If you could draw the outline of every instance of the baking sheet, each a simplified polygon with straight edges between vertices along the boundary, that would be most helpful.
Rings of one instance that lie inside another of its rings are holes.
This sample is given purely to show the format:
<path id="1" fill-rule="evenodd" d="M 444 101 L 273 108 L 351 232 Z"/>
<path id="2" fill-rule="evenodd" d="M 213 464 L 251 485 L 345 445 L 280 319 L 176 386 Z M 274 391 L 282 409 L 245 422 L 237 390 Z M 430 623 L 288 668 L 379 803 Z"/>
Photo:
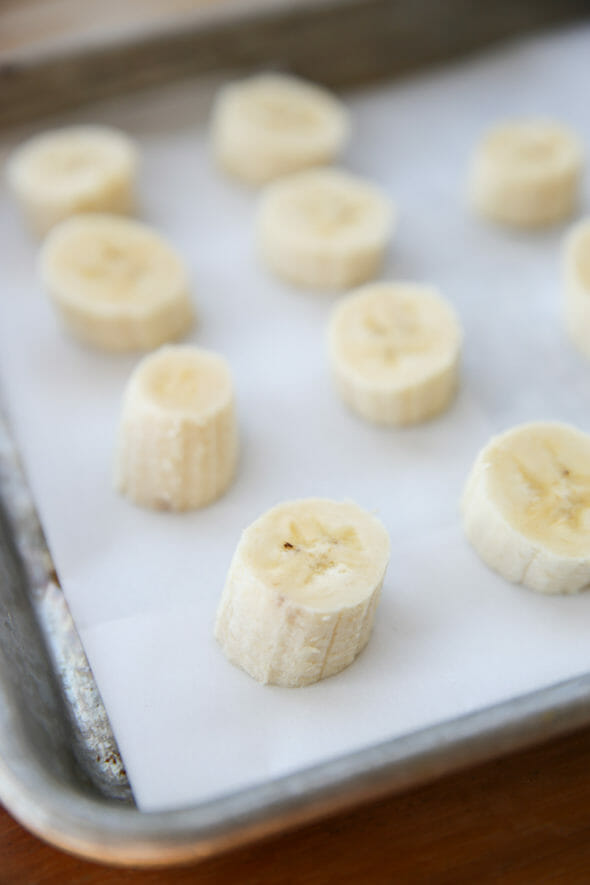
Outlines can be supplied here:
<path id="1" fill-rule="evenodd" d="M 497 118 L 525 112 L 552 115 L 571 125 L 590 143 L 590 25 L 574 29 L 526 41 L 469 62 L 347 97 L 354 117 L 354 138 L 344 162 L 352 170 L 377 180 L 398 204 L 401 221 L 383 276 L 437 284 L 459 311 L 466 333 L 461 393 L 446 416 L 418 428 L 398 430 L 371 427 L 347 412 L 332 390 L 325 361 L 324 331 L 335 297 L 295 291 L 267 276 L 254 255 L 251 224 L 257 196 L 218 176 L 211 163 L 206 142 L 206 115 L 216 83 L 188 83 L 63 117 L 60 122 L 87 120 L 122 126 L 140 140 L 144 156 L 141 180 L 141 217 L 173 240 L 190 267 L 200 322 L 190 340 L 226 354 L 235 372 L 242 446 L 238 480 L 223 499 L 204 511 L 183 515 L 143 512 L 115 495 L 111 486 L 112 453 L 123 387 L 137 357 L 86 352 L 62 333 L 36 277 L 36 246 L 22 230 L 11 202 L 2 194 L 0 221 L 3 239 L 0 303 L 0 374 L 2 399 L 15 433 L 60 578 L 100 688 L 139 806 L 146 811 L 177 807 L 261 781 L 590 670 L 587 630 L 590 596 L 545 599 L 490 574 L 462 539 L 457 499 L 476 452 L 492 433 L 523 420 L 544 418 L 571 421 L 589 431 L 590 367 L 570 347 L 559 322 L 561 228 L 534 234 L 511 234 L 480 223 L 465 210 L 463 192 L 468 155 L 482 130 Z M 260 686 L 226 661 L 212 638 L 212 626 L 225 575 L 241 529 L 278 500 L 308 495 L 350 498 L 381 516 L 392 537 L 392 556 L 372 640 L 357 662 L 342 674 L 300 691 Z M 23 135 L 2 144 L 2 156 Z M 582 207 L 590 208 L 587 187 Z"/>

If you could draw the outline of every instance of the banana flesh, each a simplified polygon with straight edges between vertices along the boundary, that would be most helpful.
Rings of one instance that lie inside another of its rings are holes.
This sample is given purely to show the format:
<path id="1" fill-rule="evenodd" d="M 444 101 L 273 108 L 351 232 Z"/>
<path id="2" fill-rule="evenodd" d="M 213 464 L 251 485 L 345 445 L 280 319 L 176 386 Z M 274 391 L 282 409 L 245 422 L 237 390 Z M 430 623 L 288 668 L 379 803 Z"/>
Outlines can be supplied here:
<path id="1" fill-rule="evenodd" d="M 193 310 L 188 292 L 188 276 L 182 261 L 165 240 L 145 225 L 129 219 L 103 214 L 79 215 L 62 222 L 51 231 L 42 247 L 40 261 L 41 278 L 63 323 L 72 335 L 84 343 L 102 349 L 116 351 L 147 350 L 182 336 L 193 324 Z"/>
<path id="2" fill-rule="evenodd" d="M 37 235 L 42 236 L 57 223 L 73 215 L 86 212 L 107 212 L 117 214 L 128 214 L 133 211 L 135 182 L 138 164 L 138 151 L 133 141 L 122 132 L 102 126 L 73 126 L 52 131 L 33 137 L 14 152 L 8 163 L 8 181 L 30 227 Z"/>
<path id="3" fill-rule="evenodd" d="M 483 216 L 501 224 L 532 228 L 552 224 L 571 216 L 578 200 L 583 162 L 582 146 L 575 134 L 555 122 L 539 119 L 508 122 L 497 126 L 488 133 L 478 147 L 473 161 L 470 180 L 470 197 L 475 210 Z"/>
<path id="4" fill-rule="evenodd" d="M 564 256 L 564 315 L 566 328 L 571 339 L 581 353 L 590 359 L 590 217 L 577 224 L 566 237 Z"/>
<path id="5" fill-rule="evenodd" d="M 144 358 L 132 374 L 125 392 L 115 462 L 115 487 L 139 506 L 158 509 L 181 511 L 202 507 L 217 499 L 227 490 L 235 474 L 238 446 L 232 377 L 226 361 L 217 354 L 187 345 L 165 346 Z"/>
<path id="6" fill-rule="evenodd" d="M 339 154 L 348 138 L 349 128 L 348 114 L 343 104 L 326 90 L 300 79 L 282 74 L 267 73 L 253 76 L 225 87 L 220 91 L 215 104 L 212 123 L 212 139 L 214 154 L 220 166 L 231 175 L 250 184 L 258 185 L 305 168 L 330 163 Z"/>
<path id="7" fill-rule="evenodd" d="M 506 579 L 542 593 L 553 594 L 571 594 L 590 588 L 590 436 L 568 425 L 548 422 L 524 424 L 492 439 L 477 457 L 466 485 L 462 502 L 463 520 L 466 536 L 483 561 Z"/>
<path id="8" fill-rule="evenodd" d="M 378 519 L 351 502 L 338 502 L 325 499 L 303 499 L 283 503 L 266 512 L 243 533 L 233 558 L 217 614 L 215 635 L 228 659 L 262 683 L 294 687 L 310 684 L 341 671 L 355 659 L 368 642 L 389 557 L 389 537 Z"/>
<path id="9" fill-rule="evenodd" d="M 459 323 L 452 308 L 434 289 L 410 283 L 374 283 L 366 286 L 342 298 L 333 310 L 328 333 L 328 347 L 331 370 L 336 389 L 344 402 L 359 415 L 372 422 L 389 425 L 406 425 L 426 420 L 444 411 L 449 405 L 457 389 L 462 335 Z"/>
<path id="10" fill-rule="evenodd" d="M 393 208 L 386 196 L 376 187 L 359 178 L 337 169 L 320 169 L 299 173 L 268 186 L 262 194 L 258 210 L 257 233 L 260 252 L 268 267 L 281 278 L 304 288 L 330 290 L 346 289 L 372 278 L 377 274 L 382 264 L 386 247 L 393 231 Z"/>

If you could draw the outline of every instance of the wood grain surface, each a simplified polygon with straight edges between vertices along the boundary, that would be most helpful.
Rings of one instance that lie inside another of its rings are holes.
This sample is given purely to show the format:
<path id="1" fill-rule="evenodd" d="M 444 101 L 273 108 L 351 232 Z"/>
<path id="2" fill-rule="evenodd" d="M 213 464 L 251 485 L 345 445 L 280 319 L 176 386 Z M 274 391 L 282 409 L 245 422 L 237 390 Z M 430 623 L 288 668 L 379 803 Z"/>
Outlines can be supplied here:
<path id="1" fill-rule="evenodd" d="M 355 811 L 191 867 L 154 871 L 111 869 L 78 860 L 61 853 L 30 836 L 4 812 L 0 810 L 0 885 L 114 885 L 168 883 L 193 883 L 215 885 L 377 885 L 485 885 L 489 883 L 540 885 L 547 883 L 586 885 L 590 882 L 590 728 L 552 743 L 468 770 L 425 787 L 360 808 Z"/>
<path id="2" fill-rule="evenodd" d="M 48 0 L 1 0 L 0 5 L 0 52 L 4 51 L 38 47 L 42 49 L 56 39 L 69 40 L 72 44 L 106 33 L 119 32 L 137 27 L 139 21 L 143 27 L 155 27 L 173 17 L 181 21 L 193 11 L 210 3 L 220 4 L 225 0 L 124 0 Z"/>
<path id="3" fill-rule="evenodd" d="M 500 40 L 588 14 L 588 0 L 496 0 L 482 8 L 478 0 L 335 0 L 127 0 L 0 0 L 0 127 L 34 118 L 127 91 L 134 91 L 171 80 L 221 70 L 253 70 L 276 65 L 327 85 L 345 87 L 407 72 L 476 50 Z"/>

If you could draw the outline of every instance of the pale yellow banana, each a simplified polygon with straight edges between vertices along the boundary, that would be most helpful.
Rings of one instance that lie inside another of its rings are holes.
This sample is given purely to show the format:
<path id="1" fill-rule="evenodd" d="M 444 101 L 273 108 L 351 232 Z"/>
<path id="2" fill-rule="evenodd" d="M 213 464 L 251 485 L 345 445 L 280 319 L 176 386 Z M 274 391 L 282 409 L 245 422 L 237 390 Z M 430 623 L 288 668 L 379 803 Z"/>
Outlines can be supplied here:
<path id="1" fill-rule="evenodd" d="M 473 160 L 470 179 L 470 196 L 473 206 L 481 215 L 502 224 L 531 228 L 551 224 L 569 217 L 573 212 L 578 201 L 583 160 L 583 151 L 578 137 L 567 128 L 554 122 L 540 119 L 505 122 L 488 132 L 478 147 Z"/>
<path id="2" fill-rule="evenodd" d="M 107 127 L 87 125 L 67 127 L 37 135 L 18 148 L 9 160 L 7 172 L 9 185 L 14 193 L 32 230 L 42 236 L 57 223 L 73 215 L 85 212 L 103 212 L 126 214 L 133 212 L 135 183 L 138 164 L 138 151 L 133 141 L 122 132 Z"/>
<path id="3" fill-rule="evenodd" d="M 261 196 L 257 222 L 257 235 L 260 252 L 268 267 L 286 281 L 305 288 L 336 290 L 346 289 L 371 279 L 379 272 L 393 229 L 393 207 L 387 196 L 375 186 L 346 172 L 335 169 L 317 169 L 296 174 L 268 186 Z"/>
<path id="4" fill-rule="evenodd" d="M 228 488 L 235 474 L 238 446 L 232 377 L 227 362 L 217 354 L 187 345 L 165 346 L 144 358 L 132 374 L 125 392 L 115 463 L 115 486 L 139 506 L 180 511 L 202 507 L 220 497 Z"/>
<path id="5" fill-rule="evenodd" d="M 212 138 L 214 154 L 221 167 L 234 176 L 251 184 L 260 184 L 307 167 L 323 165 L 334 160 L 342 149 L 348 137 L 349 127 L 348 115 L 344 105 L 325 89 L 292 76 L 275 73 L 268 73 L 253 76 L 222 88 L 215 103 L 212 124 Z"/>
<path id="6" fill-rule="evenodd" d="M 264 514 L 243 533 L 232 561 L 217 615 L 215 634 L 226 656 L 260 682 L 293 687 L 307 685 L 339 672 L 352 662 L 368 642 L 380 591 L 389 559 L 389 538 L 381 521 L 351 502 L 339 502 L 322 499 L 303 499 L 280 504 Z"/>
<path id="7" fill-rule="evenodd" d="M 333 310 L 328 333 L 329 360 L 336 389 L 345 403 L 362 417 L 379 424 L 402 425 L 423 421 L 440 413 L 448 407 L 457 389 L 462 335 L 458 320 L 450 305 L 434 289 L 410 283 L 373 283 L 342 298 Z"/>
<path id="8" fill-rule="evenodd" d="M 575 226 L 568 234 L 565 242 L 564 257 L 564 317 L 567 330 L 572 341 L 583 355 L 590 359 L 590 217 Z"/>
<path id="9" fill-rule="evenodd" d="M 553 594 L 571 594 L 590 588 L 590 436 L 570 426 L 558 423 L 531 423 L 518 426 L 492 439 L 478 455 L 466 485 L 462 501 L 463 521 L 466 536 L 483 561 L 506 579 L 542 593 Z"/>
<path id="10" fill-rule="evenodd" d="M 83 343 L 112 351 L 147 350 L 181 337 L 193 323 L 193 310 L 189 296 L 187 272 L 179 256 L 161 236 L 143 224 L 116 216 L 97 214 L 77 216 L 62 222 L 51 231 L 43 244 L 40 262 L 41 278 L 66 328 Z"/>

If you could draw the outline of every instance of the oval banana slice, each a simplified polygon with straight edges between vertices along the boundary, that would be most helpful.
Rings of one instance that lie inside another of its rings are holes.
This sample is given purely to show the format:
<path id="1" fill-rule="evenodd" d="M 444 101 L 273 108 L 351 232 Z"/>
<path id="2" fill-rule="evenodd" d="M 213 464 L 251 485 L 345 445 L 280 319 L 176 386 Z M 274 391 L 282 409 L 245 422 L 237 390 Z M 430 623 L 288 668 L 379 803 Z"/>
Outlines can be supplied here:
<path id="1" fill-rule="evenodd" d="M 254 76 L 227 86 L 221 90 L 215 103 L 212 124 L 213 149 L 218 162 L 227 172 L 250 184 L 260 184 L 307 167 L 328 164 L 339 154 L 348 138 L 349 120 L 345 106 L 328 91 L 298 78 L 276 73 L 268 73 Z"/>
<path id="2" fill-rule="evenodd" d="M 378 188 L 357 177 L 336 169 L 323 169 L 303 172 L 268 186 L 260 200 L 257 225 L 259 248 L 268 267 L 286 281 L 305 288 L 335 290 L 345 289 L 366 281 L 377 274 L 382 264 L 386 247 L 393 231 L 393 208 L 390 202 Z"/>
<path id="3" fill-rule="evenodd" d="M 42 281 L 67 329 L 82 342 L 102 349 L 114 351 L 146 350 L 182 336 L 193 323 L 193 311 L 188 292 L 188 276 L 180 257 L 162 237 L 143 224 L 116 216 L 96 214 L 77 216 L 61 223 L 50 232 L 41 249 L 40 268 Z"/>
<path id="4" fill-rule="evenodd" d="M 590 217 L 575 226 L 569 233 L 565 241 L 564 258 L 564 316 L 567 331 L 572 341 L 583 355 L 590 358 Z"/>
<path id="5" fill-rule="evenodd" d="M 42 236 L 56 223 L 75 214 L 95 211 L 128 214 L 133 211 L 135 182 L 138 163 L 138 151 L 133 141 L 122 132 L 103 126 L 73 126 L 44 133 L 33 137 L 15 151 L 8 163 L 8 182 L 17 199 L 32 230 Z"/>
<path id="6" fill-rule="evenodd" d="M 590 436 L 568 425 L 557 423 L 531 423 L 518 426 L 492 439 L 478 455 L 467 482 L 462 501 L 463 521 L 466 536 L 483 561 L 506 579 L 546 594 L 571 594 L 590 588 Z"/>
<path id="7" fill-rule="evenodd" d="M 532 119 L 504 123 L 489 131 L 477 149 L 472 165 L 470 181 L 470 194 L 473 207 L 483 216 L 503 224 L 524 227 L 534 227 L 552 224 L 571 215 L 577 203 L 583 162 L 583 150 L 577 136 L 565 127 L 548 120 Z"/>
<path id="8" fill-rule="evenodd" d="M 227 361 L 217 354 L 187 345 L 166 346 L 144 358 L 132 374 L 125 391 L 115 464 L 115 487 L 138 505 L 151 508 L 181 511 L 205 506 L 221 496 L 229 486 L 235 473 L 238 446 L 232 377 Z"/>
<path id="9" fill-rule="evenodd" d="M 233 558 L 217 614 L 215 635 L 227 657 L 260 682 L 293 687 L 307 685 L 341 671 L 355 659 L 368 642 L 380 591 L 389 559 L 390 544 L 386 530 L 379 520 L 353 503 L 314 498 L 285 502 L 271 509 L 254 522 L 242 535 Z"/>
<path id="10" fill-rule="evenodd" d="M 333 310 L 328 332 L 329 359 L 336 389 L 345 403 L 363 418 L 380 424 L 405 425 L 426 420 L 440 413 L 448 407 L 457 389 L 462 335 L 458 320 L 450 305 L 433 289 L 410 283 L 374 283 L 366 286 L 342 298 Z"/>

